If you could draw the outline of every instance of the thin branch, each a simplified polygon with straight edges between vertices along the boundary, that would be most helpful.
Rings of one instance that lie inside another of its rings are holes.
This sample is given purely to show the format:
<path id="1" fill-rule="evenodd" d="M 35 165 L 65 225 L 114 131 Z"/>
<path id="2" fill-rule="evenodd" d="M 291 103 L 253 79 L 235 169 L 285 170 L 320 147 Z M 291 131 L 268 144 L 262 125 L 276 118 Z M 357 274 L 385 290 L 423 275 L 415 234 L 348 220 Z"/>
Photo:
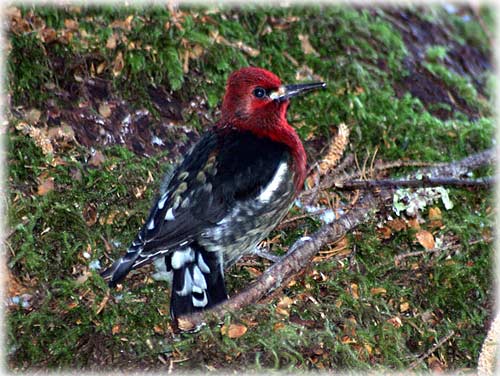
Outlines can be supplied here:
<path id="1" fill-rule="evenodd" d="M 452 338 L 455 334 L 456 333 L 452 330 L 450 333 L 443 338 L 424 354 L 420 356 L 417 360 L 411 363 L 409 367 L 409 371 L 415 368 L 431 355 L 446 342 Z"/>
<path id="2" fill-rule="evenodd" d="M 414 251 L 401 254 L 395 256 L 394 259 L 395 264 L 398 265 L 400 264 L 402 260 L 411 257 L 424 255 L 428 255 L 433 253 L 437 253 L 445 251 L 453 250 L 461 246 L 461 244 L 453 244 L 448 246 L 440 248 L 436 248 L 428 249 L 420 251 Z M 467 244 L 470 246 L 480 243 L 490 243 L 493 241 L 493 237 L 485 237 L 487 238 L 482 238 L 471 241 Z"/>
<path id="3" fill-rule="evenodd" d="M 287 253 L 281 260 L 270 267 L 248 287 L 228 300 L 210 310 L 195 313 L 191 315 L 178 317 L 175 330 L 190 331 L 195 329 L 205 321 L 210 320 L 211 316 L 217 319 L 224 316 L 226 312 L 238 310 L 245 306 L 256 302 L 279 287 L 283 282 L 303 269 L 323 245 L 337 241 L 368 218 L 367 214 L 378 206 L 384 200 L 382 196 L 374 196 L 369 192 L 359 203 L 356 207 L 332 224 L 323 226 L 315 233 L 309 237 L 303 237 L 293 244 Z"/>
<path id="4" fill-rule="evenodd" d="M 490 188 L 494 183 L 494 179 L 490 177 L 475 179 L 443 178 L 434 178 L 424 177 L 421 179 L 406 179 L 402 180 L 396 179 L 362 180 L 355 180 L 336 183 L 334 188 L 345 190 L 365 189 L 382 188 L 402 188 L 409 187 L 413 188 L 432 187 L 443 186 L 466 187 L 473 187 Z"/>
<path id="5" fill-rule="evenodd" d="M 439 163 L 416 161 L 412 161 L 396 160 L 398 161 L 384 162 L 376 162 L 373 166 L 373 172 L 378 172 L 393 169 L 405 167 L 440 167 L 449 165 L 444 163 Z M 320 185 L 320 190 L 324 190 L 329 189 L 342 182 L 361 178 L 363 174 L 359 171 L 356 171 L 349 174 L 345 173 L 342 176 L 334 170 L 334 173 L 324 179 L 324 180 Z M 308 195 L 308 191 L 304 191 L 302 195 Z"/>

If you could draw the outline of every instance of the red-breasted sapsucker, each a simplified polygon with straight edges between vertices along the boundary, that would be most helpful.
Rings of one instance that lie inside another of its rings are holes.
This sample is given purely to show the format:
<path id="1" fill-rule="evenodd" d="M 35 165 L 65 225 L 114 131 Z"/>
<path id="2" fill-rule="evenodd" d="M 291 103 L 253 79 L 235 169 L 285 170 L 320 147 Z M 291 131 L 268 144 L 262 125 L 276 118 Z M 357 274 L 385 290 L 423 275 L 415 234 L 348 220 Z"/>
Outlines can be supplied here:
<path id="1" fill-rule="evenodd" d="M 173 318 L 211 307 L 227 299 L 223 270 L 236 262 L 242 255 L 253 251 L 286 214 L 303 184 L 306 172 L 306 155 L 299 137 L 285 119 L 290 97 L 312 90 L 326 87 L 323 82 L 291 85 L 283 85 L 276 75 L 261 68 L 249 67 L 233 72 L 229 77 L 221 111 L 221 119 L 206 132 L 171 175 L 158 196 L 143 227 L 124 255 L 102 274 L 112 288 L 130 272 L 159 258 L 164 258 L 167 271 L 173 271 L 170 312 Z"/>

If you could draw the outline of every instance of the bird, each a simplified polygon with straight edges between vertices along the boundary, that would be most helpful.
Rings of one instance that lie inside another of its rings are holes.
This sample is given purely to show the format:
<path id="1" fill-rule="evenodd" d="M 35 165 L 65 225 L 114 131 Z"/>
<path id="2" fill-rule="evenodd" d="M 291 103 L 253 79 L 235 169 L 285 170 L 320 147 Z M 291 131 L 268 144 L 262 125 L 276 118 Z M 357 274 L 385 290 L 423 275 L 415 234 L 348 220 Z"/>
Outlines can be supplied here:
<path id="1" fill-rule="evenodd" d="M 170 305 L 170 316 L 174 319 L 213 307 L 228 299 L 223 272 L 242 256 L 252 252 L 288 212 L 303 185 L 306 174 L 306 154 L 302 143 L 294 128 L 288 122 L 286 117 L 291 97 L 325 87 L 327 83 L 319 82 L 284 85 L 276 74 L 260 67 L 245 67 L 231 73 L 228 78 L 219 120 L 209 127 L 174 170 L 166 177 L 144 224 L 126 252 L 101 274 L 110 287 L 116 287 L 130 271 L 159 260 L 172 275 Z"/>

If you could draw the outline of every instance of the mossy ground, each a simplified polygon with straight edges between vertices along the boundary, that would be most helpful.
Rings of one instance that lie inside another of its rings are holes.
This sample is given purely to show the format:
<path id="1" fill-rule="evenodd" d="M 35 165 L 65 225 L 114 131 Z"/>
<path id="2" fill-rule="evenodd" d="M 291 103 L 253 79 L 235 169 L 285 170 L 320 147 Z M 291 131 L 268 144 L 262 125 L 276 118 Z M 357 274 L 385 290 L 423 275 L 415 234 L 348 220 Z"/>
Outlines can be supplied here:
<path id="1" fill-rule="evenodd" d="M 413 257 L 398 265 L 394 256 L 422 248 L 415 240 L 415 229 L 406 228 L 383 238 L 378 227 L 387 212 L 347 236 L 345 256 L 318 258 L 306 271 L 272 300 L 226 317 L 226 323 L 242 323 L 249 329 L 242 337 L 231 339 L 216 326 L 205 327 L 197 334 L 174 336 L 169 329 L 168 290 L 142 271 L 131 276 L 120 291 L 110 291 L 90 265 L 97 260 L 107 265 L 124 250 L 142 224 L 163 173 L 198 136 L 204 127 L 216 118 L 228 74 L 239 67 L 254 65 L 270 69 L 287 82 L 320 77 L 329 83 L 327 90 L 293 102 L 289 112 L 290 122 L 296 125 L 312 162 L 320 157 L 341 122 L 352 128 L 349 149 L 361 162 L 375 153 L 382 160 L 410 159 L 435 162 L 452 161 L 492 146 L 491 51 L 487 27 L 491 27 L 492 11 L 460 8 L 450 13 L 439 7 L 391 9 L 337 7 L 237 8 L 187 8 L 174 12 L 164 8 L 104 7 L 36 7 L 10 8 L 8 71 L 9 106 L 8 157 L 8 226 L 5 246 L 9 271 L 8 293 L 11 300 L 6 311 L 8 364 L 13 370 L 82 368 L 100 370 L 108 368 L 175 369 L 365 369 L 406 368 L 452 330 L 454 334 L 429 357 L 417 365 L 417 369 L 465 370 L 474 367 L 492 311 L 491 234 L 494 212 L 490 192 L 450 189 L 453 210 L 434 203 L 443 213 L 438 227 L 423 210 L 420 225 L 443 241 L 443 252 Z M 299 236 L 314 231 L 321 223 L 311 216 L 273 232 L 273 251 L 282 252 Z M 245 286 L 267 264 L 251 257 L 227 273 L 230 292 Z M 133 114 L 130 134 L 121 132 L 126 114 Z M 293 303 L 284 309 L 280 304 L 286 295 Z M 51 153 L 41 151 L 45 141 L 52 145 Z M 312 50 L 298 38 L 308 37 Z M 161 143 L 150 142 L 156 134 L 162 137 Z M 458 63 L 458 53 L 467 58 Z M 290 216 L 301 214 L 296 207 Z M 64 134 L 49 133 L 60 128 Z"/>

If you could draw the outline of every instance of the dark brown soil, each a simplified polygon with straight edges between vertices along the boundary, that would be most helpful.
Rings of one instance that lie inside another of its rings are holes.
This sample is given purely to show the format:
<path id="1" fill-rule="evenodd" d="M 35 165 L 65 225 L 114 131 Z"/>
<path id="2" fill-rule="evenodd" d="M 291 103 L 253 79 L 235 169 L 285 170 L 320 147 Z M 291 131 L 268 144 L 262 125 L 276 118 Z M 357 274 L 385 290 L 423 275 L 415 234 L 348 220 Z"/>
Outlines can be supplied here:
<path id="1" fill-rule="evenodd" d="M 456 32 L 452 33 L 451 26 L 443 21 L 435 23 L 423 19 L 414 12 L 402 9 L 396 9 L 388 12 L 393 26 L 400 31 L 409 54 L 404 63 L 410 74 L 395 85 L 396 96 L 401 97 L 408 91 L 415 97 L 419 98 L 427 109 L 434 115 L 443 120 L 452 117 L 455 111 L 460 111 L 472 119 L 478 118 L 480 114 L 478 109 L 472 106 L 459 96 L 455 88 L 449 86 L 441 79 L 433 74 L 423 66 L 427 48 L 431 46 L 446 46 L 448 50 L 447 55 L 444 59 L 443 65 L 453 72 L 461 76 L 467 76 L 475 87 L 479 94 L 485 95 L 484 71 L 491 70 L 491 56 L 485 53 L 475 46 L 467 44 L 462 45 L 452 37 Z M 463 8 L 459 12 L 473 16 L 473 12 L 468 8 Z M 447 106 L 435 106 L 443 103 Z"/>

